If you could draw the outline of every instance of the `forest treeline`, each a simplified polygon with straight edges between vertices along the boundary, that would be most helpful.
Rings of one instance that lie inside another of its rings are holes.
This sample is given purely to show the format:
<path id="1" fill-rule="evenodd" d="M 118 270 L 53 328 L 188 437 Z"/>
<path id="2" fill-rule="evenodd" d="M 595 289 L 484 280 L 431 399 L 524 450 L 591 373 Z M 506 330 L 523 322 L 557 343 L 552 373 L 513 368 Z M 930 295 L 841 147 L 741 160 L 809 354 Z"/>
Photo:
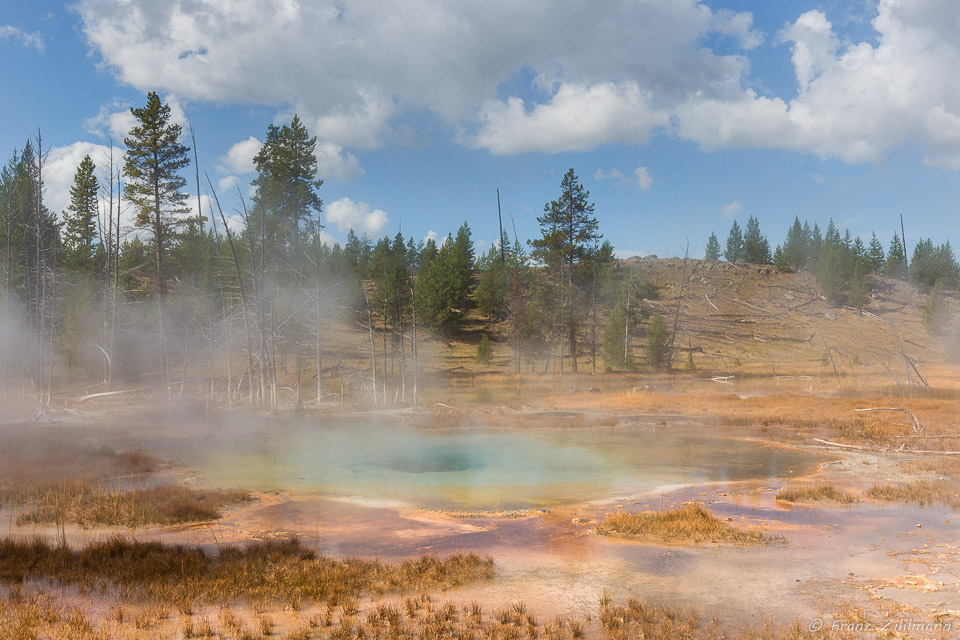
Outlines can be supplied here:
<path id="1" fill-rule="evenodd" d="M 67 209 L 57 214 L 44 205 L 45 148 L 39 131 L 0 171 L 0 240 L 2 244 L 3 336 L 0 365 L 6 393 L 17 390 L 48 402 L 55 389 L 89 382 L 90 393 L 109 393 L 122 386 L 164 388 L 170 397 L 197 389 L 225 404 L 243 401 L 276 409 L 283 393 L 299 408 L 306 403 L 343 400 L 416 403 L 425 365 L 420 353 L 424 338 L 446 340 L 457 337 L 470 310 L 498 324 L 497 345 L 482 335 L 477 358 L 487 363 L 495 352 L 516 371 L 595 372 L 598 366 L 631 370 L 639 364 L 633 346 L 641 341 L 649 367 L 673 367 L 675 322 L 646 311 L 658 292 L 636 265 L 629 269 L 615 259 L 613 246 L 602 237 L 592 202 L 572 168 L 563 176 L 557 198 L 547 202 L 539 219 L 540 236 L 524 243 L 504 232 L 488 251 L 478 256 L 467 222 L 440 242 L 396 235 L 375 239 L 350 231 L 344 244 L 324 242 L 316 141 L 296 115 L 287 125 L 270 125 L 254 162 L 256 172 L 249 204 L 239 190 L 237 211 L 222 211 L 220 196 L 197 164 L 193 134 L 172 121 L 169 107 L 152 92 L 143 107 L 130 109 L 136 123 L 117 151 L 96 162 L 87 155 L 77 167 Z M 874 234 L 869 244 L 839 233 L 831 221 L 825 233 L 798 220 L 773 252 L 752 215 L 744 232 L 735 221 L 723 252 L 714 233 L 707 244 L 707 258 L 772 264 L 784 269 L 808 269 L 817 275 L 825 296 L 833 303 L 862 306 L 869 302 L 869 273 L 909 279 L 935 292 L 957 287 L 957 264 L 949 244 L 918 243 L 908 264 L 899 235 L 885 252 Z M 210 195 L 214 211 L 204 211 L 199 197 L 192 207 L 187 184 Z M 347 327 L 363 332 L 363 347 L 354 340 L 348 353 L 342 335 Z M 236 229 L 226 223 L 238 215 L 243 222 Z"/>

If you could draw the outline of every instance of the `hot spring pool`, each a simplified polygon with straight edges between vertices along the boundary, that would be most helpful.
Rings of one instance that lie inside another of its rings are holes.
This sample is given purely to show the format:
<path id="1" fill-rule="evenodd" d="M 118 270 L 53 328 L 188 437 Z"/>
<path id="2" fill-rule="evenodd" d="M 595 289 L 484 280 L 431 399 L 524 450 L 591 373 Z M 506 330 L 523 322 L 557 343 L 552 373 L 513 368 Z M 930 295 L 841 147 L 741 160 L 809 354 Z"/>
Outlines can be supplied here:
<path id="1" fill-rule="evenodd" d="M 812 472 L 823 459 L 814 454 L 719 436 L 708 428 L 685 427 L 594 429 L 494 430 L 479 429 L 428 431 L 352 420 L 336 422 L 270 421 L 232 425 L 227 422 L 197 431 L 196 437 L 152 437 L 142 445 L 162 455 L 173 457 L 195 470 L 204 486 L 296 491 L 350 497 L 373 502 L 398 502 L 430 508 L 509 509 L 552 506 L 644 493 L 676 485 L 790 478 Z"/>

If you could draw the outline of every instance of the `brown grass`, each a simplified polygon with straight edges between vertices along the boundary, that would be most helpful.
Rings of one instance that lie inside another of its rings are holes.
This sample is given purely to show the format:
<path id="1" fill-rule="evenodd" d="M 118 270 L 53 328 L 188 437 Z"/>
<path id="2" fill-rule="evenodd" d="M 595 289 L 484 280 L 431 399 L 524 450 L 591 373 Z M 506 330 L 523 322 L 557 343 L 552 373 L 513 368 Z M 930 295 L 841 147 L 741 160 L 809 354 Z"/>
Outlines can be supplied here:
<path id="1" fill-rule="evenodd" d="M 69 638 L 73 640 L 128 640 L 148 638 L 215 638 L 249 640 L 276 637 L 292 640 L 440 640 L 445 638 L 467 640 L 580 640 L 585 638 L 667 640 L 713 640 L 848 639 L 861 637 L 849 628 L 832 629 L 832 620 L 848 623 L 871 622 L 861 609 L 844 608 L 825 620 L 824 629 L 810 633 L 808 623 L 745 625 L 722 624 L 717 616 L 706 619 L 695 612 L 632 598 L 621 604 L 604 594 L 596 614 L 582 618 L 564 615 L 544 619 L 522 602 L 484 614 L 477 603 L 468 607 L 434 601 L 428 593 L 419 595 L 413 613 L 405 617 L 394 603 L 378 602 L 337 620 L 324 618 L 318 613 L 303 619 L 289 617 L 276 624 L 271 616 L 246 610 L 245 615 L 192 615 L 178 619 L 160 606 L 131 604 L 132 617 L 121 621 L 105 621 L 40 590 L 15 587 L 0 602 L 0 637 L 4 640 L 36 640 L 40 638 Z"/>
<path id="2" fill-rule="evenodd" d="M 701 505 L 695 504 L 663 512 L 625 513 L 610 514 L 597 528 L 597 532 L 603 535 L 626 537 L 647 538 L 664 542 L 699 543 L 767 544 L 782 541 L 781 537 L 768 535 L 756 528 L 740 529 L 714 516 Z"/>
<path id="3" fill-rule="evenodd" d="M 119 589 L 126 593 L 160 601 L 189 604 L 196 602 L 227 602 L 234 599 L 289 602 L 302 599 L 342 602 L 365 593 L 414 592 L 443 589 L 493 577 L 493 560 L 472 554 L 455 554 L 443 559 L 427 556 L 394 564 L 358 559 L 336 560 L 322 556 L 292 540 L 259 543 L 243 547 L 224 547 L 214 556 L 198 548 L 132 540 L 121 536 L 115 536 L 107 540 L 91 543 L 79 549 L 52 545 L 43 539 L 23 540 L 8 538 L 0 540 L 0 580 L 21 582 L 30 578 L 77 586 L 81 591 Z"/>
<path id="4" fill-rule="evenodd" d="M 881 500 L 916 503 L 922 506 L 937 503 L 956 508 L 960 508 L 960 493 L 955 482 L 943 480 L 928 481 L 923 480 L 903 485 L 884 484 L 872 486 L 866 493 L 869 497 Z"/>
<path id="5" fill-rule="evenodd" d="M 17 524 L 48 524 L 67 521 L 86 527 L 97 526 L 113 526 L 136 527 L 151 524 L 164 525 L 215 520 L 219 518 L 224 508 L 250 500 L 250 493 L 242 490 L 204 490 L 175 485 L 164 485 L 126 491 L 118 490 L 105 490 L 99 485 L 75 482 L 44 489 L 35 499 L 33 508 L 19 515 Z"/>
<path id="6" fill-rule="evenodd" d="M 831 484 L 820 484 L 816 485 L 783 489 L 776 494 L 776 500 L 781 501 L 797 503 L 810 502 L 826 500 L 847 504 L 853 503 L 859 501 L 856 497 L 850 493 Z"/>
<path id="7" fill-rule="evenodd" d="M 19 427 L 7 426 L 0 430 L 0 506 L 19 506 L 35 500 L 45 492 L 53 490 L 67 483 L 93 485 L 118 478 L 135 479 L 156 470 L 160 464 L 155 458 L 141 451 L 118 452 L 109 448 L 88 446 L 78 443 L 67 434 L 58 431 L 36 432 Z"/>

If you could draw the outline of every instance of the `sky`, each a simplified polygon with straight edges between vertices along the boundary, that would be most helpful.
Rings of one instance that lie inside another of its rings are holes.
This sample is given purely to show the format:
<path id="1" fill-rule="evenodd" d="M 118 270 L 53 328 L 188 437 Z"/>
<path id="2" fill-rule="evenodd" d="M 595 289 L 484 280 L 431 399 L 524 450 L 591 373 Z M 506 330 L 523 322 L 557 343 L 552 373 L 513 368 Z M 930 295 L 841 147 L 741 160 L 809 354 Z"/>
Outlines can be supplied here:
<path id="1" fill-rule="evenodd" d="M 0 150 L 10 155 L 40 130 L 47 150 L 46 202 L 54 212 L 65 208 L 75 169 L 85 153 L 103 168 L 111 139 L 119 162 L 133 107 L 143 106 L 150 90 L 170 105 L 175 121 L 194 128 L 201 171 L 208 174 L 233 221 L 240 193 L 249 195 L 254 156 L 269 124 L 285 124 L 297 113 L 317 140 L 326 238 L 343 241 L 349 228 L 377 236 L 443 237 L 467 220 L 481 252 L 497 238 L 497 188 L 508 234 L 535 238 L 545 203 L 557 198 L 563 174 L 572 167 L 590 194 L 602 232 L 621 256 L 657 254 L 701 256 L 711 230 L 724 240 L 732 222 L 755 215 L 772 244 L 780 243 L 795 216 L 825 225 L 829 219 L 867 240 L 873 230 L 886 245 L 904 217 L 908 245 L 928 236 L 939 242 L 960 237 L 960 98 L 960 3 L 950 0 L 715 0 L 544 0 L 465 2 L 453 0 L 126 0 L 0 1 L 0 124 Z M 203 187 L 200 198 L 209 212 L 209 188 Z"/>

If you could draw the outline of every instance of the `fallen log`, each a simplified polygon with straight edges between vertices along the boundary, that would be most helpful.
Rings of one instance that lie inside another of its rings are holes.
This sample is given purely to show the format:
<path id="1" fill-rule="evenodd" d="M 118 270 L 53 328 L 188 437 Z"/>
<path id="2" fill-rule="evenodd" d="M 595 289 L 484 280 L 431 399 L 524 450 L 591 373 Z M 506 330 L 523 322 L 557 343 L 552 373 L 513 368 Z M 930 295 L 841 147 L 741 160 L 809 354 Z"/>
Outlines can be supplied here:
<path id="1" fill-rule="evenodd" d="M 886 407 L 860 408 L 854 409 L 855 412 L 874 411 L 896 411 L 904 413 L 912 417 L 914 433 L 918 433 L 922 432 L 924 428 L 915 414 L 904 408 L 898 403 L 892 400 L 893 403 L 897 405 L 896 407 Z"/>

